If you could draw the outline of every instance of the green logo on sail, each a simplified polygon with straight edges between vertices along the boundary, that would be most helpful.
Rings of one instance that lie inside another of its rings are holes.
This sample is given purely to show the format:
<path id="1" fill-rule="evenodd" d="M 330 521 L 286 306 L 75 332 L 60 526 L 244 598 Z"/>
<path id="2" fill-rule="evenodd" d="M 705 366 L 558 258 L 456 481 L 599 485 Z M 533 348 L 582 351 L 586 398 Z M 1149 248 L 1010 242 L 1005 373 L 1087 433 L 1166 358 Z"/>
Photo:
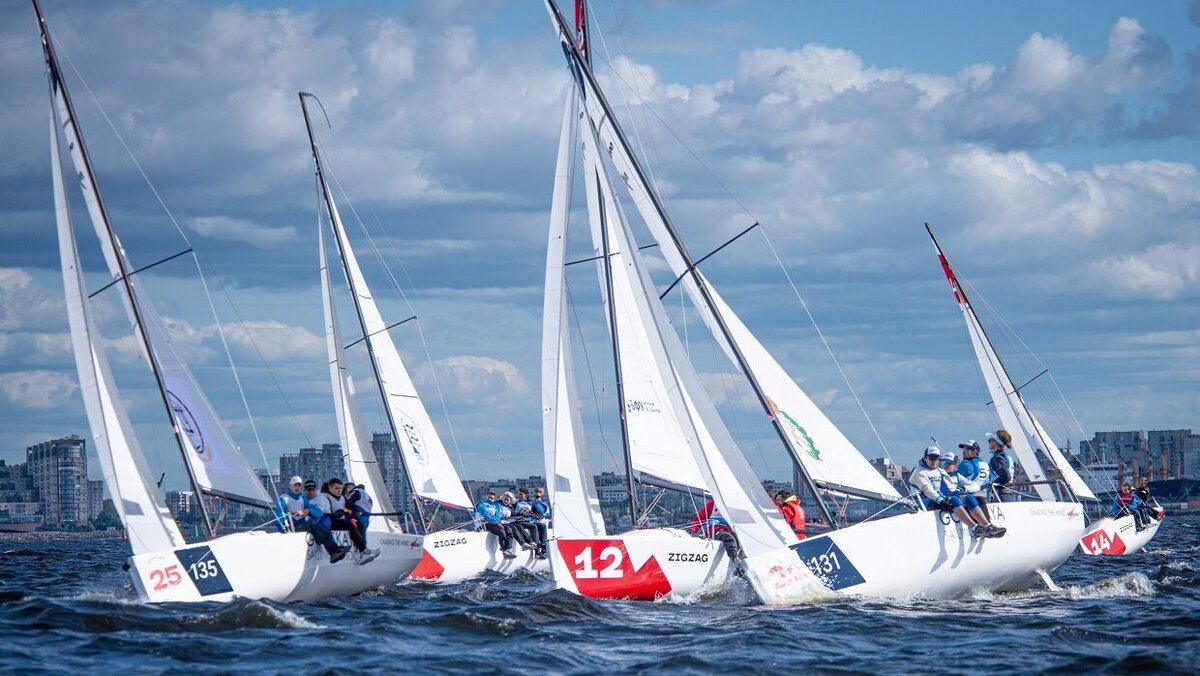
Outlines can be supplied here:
<path id="1" fill-rule="evenodd" d="M 816 447 L 813 441 L 804 428 L 800 425 L 785 411 L 778 409 L 779 414 L 798 431 L 803 441 L 804 450 L 815 460 L 820 460 L 820 452 Z M 797 441 L 794 436 L 792 440 Z"/>

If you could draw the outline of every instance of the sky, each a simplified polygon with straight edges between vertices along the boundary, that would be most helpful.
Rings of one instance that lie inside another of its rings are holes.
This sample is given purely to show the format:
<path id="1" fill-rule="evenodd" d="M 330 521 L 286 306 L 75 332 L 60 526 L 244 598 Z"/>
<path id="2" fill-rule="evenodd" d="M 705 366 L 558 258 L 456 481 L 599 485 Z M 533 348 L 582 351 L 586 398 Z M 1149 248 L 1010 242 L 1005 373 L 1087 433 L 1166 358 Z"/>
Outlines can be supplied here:
<path id="1" fill-rule="evenodd" d="M 592 9 L 596 68 L 691 251 L 700 257 L 757 220 L 763 226 L 704 263 L 710 279 L 782 364 L 865 455 L 910 464 L 931 438 L 950 445 L 996 427 L 962 323 L 922 225 L 932 223 L 1017 383 L 1050 369 L 1024 391 L 1052 433 L 1064 441 L 1100 430 L 1200 427 L 1200 122 L 1200 3 L 940 3 L 644 2 L 597 0 Z M 546 232 L 561 109 L 571 81 L 541 2 L 91 2 L 46 0 L 43 5 L 115 228 L 136 267 L 194 247 L 252 414 L 246 414 L 196 267 L 187 255 L 141 275 L 143 285 L 251 464 L 337 437 L 324 354 L 311 160 L 296 91 L 314 92 L 325 106 L 316 131 L 345 197 L 354 242 L 386 319 L 419 318 L 392 332 L 464 478 L 541 474 L 540 339 Z M 45 72 L 31 6 L 14 0 L 0 5 L 0 460 L 20 462 L 29 444 L 71 433 L 88 436 L 66 325 L 52 211 Z M 764 476 L 788 476 L 788 466 L 755 404 L 677 291 L 666 300 L 713 397 L 755 468 Z M 612 371 L 594 271 L 577 265 L 570 276 L 586 422 L 599 469 L 617 469 Z M 186 481 L 151 378 L 139 359 L 114 295 L 95 301 L 119 382 L 151 462 L 177 487 Z M 76 227 L 92 289 L 105 284 L 102 258 L 75 193 Z M 382 407 L 363 396 L 367 424 L 383 430 Z M 590 256 L 586 233 L 568 238 L 572 257 Z M 360 350 L 355 375 L 369 383 L 367 357 Z M 649 250 L 657 282 L 671 281 Z"/>

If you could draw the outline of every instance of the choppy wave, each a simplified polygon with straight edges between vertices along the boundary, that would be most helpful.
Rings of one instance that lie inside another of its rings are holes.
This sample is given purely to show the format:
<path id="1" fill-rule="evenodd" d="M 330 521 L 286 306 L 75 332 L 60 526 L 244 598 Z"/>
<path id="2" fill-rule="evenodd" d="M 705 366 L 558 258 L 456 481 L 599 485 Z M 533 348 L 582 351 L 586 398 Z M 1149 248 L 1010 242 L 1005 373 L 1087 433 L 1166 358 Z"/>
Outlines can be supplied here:
<path id="1" fill-rule="evenodd" d="M 1193 671 L 1200 658 L 1200 645 L 1193 628 L 1200 609 L 1200 553 L 1194 520 L 1172 518 L 1165 523 L 1150 551 L 1129 557 L 1074 557 L 1053 574 L 1061 589 L 978 595 L 957 601 L 843 599 L 807 606 L 768 608 L 756 605 L 748 585 L 740 580 L 684 598 L 656 603 L 594 601 L 555 589 L 536 576 L 492 577 L 452 585 L 416 583 L 390 587 L 356 597 L 286 605 L 242 600 L 227 604 L 146 605 L 135 600 L 120 566 L 128 552 L 121 541 L 44 542 L 0 548 L 0 629 L 6 637 L 0 672 L 23 670 L 52 654 L 54 666 L 65 671 L 135 671 L 196 670 L 322 673 L 336 670 L 489 672 L 505 669 L 574 673 L 605 671 L 845 671 L 946 670 L 941 650 L 950 640 L 956 653 L 971 656 L 969 670 L 1021 671 Z M 997 645 L 1021 647 L 1020 651 L 994 649 Z"/>

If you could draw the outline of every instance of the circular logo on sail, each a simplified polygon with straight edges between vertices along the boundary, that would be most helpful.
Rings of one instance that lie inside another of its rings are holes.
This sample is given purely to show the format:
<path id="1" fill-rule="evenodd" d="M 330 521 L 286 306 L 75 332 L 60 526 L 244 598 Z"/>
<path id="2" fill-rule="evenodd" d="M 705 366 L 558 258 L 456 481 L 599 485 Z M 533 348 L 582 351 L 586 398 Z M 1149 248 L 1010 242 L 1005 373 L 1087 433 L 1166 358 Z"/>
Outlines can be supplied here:
<path id="1" fill-rule="evenodd" d="M 187 407 L 174 393 L 167 391 L 168 399 L 178 427 L 187 437 L 195 453 L 206 463 L 210 461 L 212 456 L 208 451 L 203 435 L 195 418 Z"/>
<path id="2" fill-rule="evenodd" d="M 815 460 L 821 460 L 819 450 L 805 429 L 785 411 L 779 408 L 769 397 L 768 402 L 772 412 L 777 418 L 781 418 L 786 424 L 782 425 L 788 437 L 797 448 L 806 453 Z"/>

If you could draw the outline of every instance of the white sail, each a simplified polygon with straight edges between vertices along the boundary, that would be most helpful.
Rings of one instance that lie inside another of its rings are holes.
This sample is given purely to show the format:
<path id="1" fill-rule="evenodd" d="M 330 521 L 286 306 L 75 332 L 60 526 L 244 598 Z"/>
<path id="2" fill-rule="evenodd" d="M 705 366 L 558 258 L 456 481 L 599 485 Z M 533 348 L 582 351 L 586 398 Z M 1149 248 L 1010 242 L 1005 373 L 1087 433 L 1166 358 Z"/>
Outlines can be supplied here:
<path id="1" fill-rule="evenodd" d="M 661 378 L 661 368 L 655 361 L 655 354 L 649 347 L 652 337 L 638 313 L 634 299 L 635 291 L 627 275 L 614 274 L 612 285 L 620 371 L 624 397 L 622 411 L 626 421 L 630 460 L 634 470 L 644 475 L 643 480 L 702 493 L 707 491 L 702 475 L 688 448 L 675 412 L 668 406 L 667 385 Z M 607 173 L 590 140 L 583 144 L 586 189 L 590 229 L 596 254 L 600 257 L 603 250 L 601 223 L 615 224 L 626 220 L 619 204 L 611 192 Z M 613 266 L 620 266 L 628 254 L 610 233 L 609 254 Z M 597 264 L 602 289 L 605 285 L 603 257 Z M 613 311 L 607 305 L 607 295 L 602 293 L 606 313 Z"/>
<path id="2" fill-rule="evenodd" d="M 820 486 L 890 500 L 899 498 L 897 491 L 811 400 L 720 297 L 715 288 L 705 280 L 711 298 L 766 396 L 786 435 L 789 451 Z M 699 289 L 651 197 L 652 186 L 647 184 L 632 158 L 632 151 L 616 131 L 615 122 L 608 120 L 598 94 L 588 78 L 576 78 L 584 89 L 584 103 L 587 114 L 598 131 L 600 141 L 633 202 L 674 274 L 680 278 L 694 305 L 714 336 L 736 365 L 736 361 Z"/>
<path id="3" fill-rule="evenodd" d="M 571 152 L 576 132 L 576 107 L 574 97 L 569 97 L 564 110 L 552 200 L 547 252 L 543 323 L 542 388 L 544 449 L 547 477 L 552 505 L 554 532 L 557 537 L 590 537 L 607 535 L 587 460 L 578 408 L 565 307 L 566 299 L 564 263 L 571 171 Z"/>
<path id="4" fill-rule="evenodd" d="M 366 428 L 363 422 L 352 377 L 345 363 L 343 346 L 332 295 L 332 287 L 327 264 L 324 232 L 318 216 L 319 254 L 328 361 L 341 447 L 345 454 L 348 479 L 363 487 L 374 503 L 373 511 L 392 515 L 396 511 L 385 486 L 373 448 L 369 444 Z M 398 529 L 389 517 L 377 517 L 370 520 L 368 528 L 372 531 L 392 532 Z"/>
<path id="5" fill-rule="evenodd" d="M 324 193 L 332 215 L 332 226 L 352 293 L 357 295 L 356 300 L 385 402 L 396 428 L 397 441 L 406 461 L 405 465 L 415 494 L 454 507 L 470 510 L 473 506 L 403 362 L 366 283 L 350 243 L 331 192 L 325 184 Z"/>
<path id="6" fill-rule="evenodd" d="M 198 487 L 208 493 L 262 506 L 269 506 L 271 501 L 262 485 L 249 467 L 187 367 L 175 351 L 153 306 L 137 289 L 137 284 L 130 280 L 145 324 L 146 335 L 158 361 L 161 376 L 181 440 L 186 449 L 185 458 Z M 95 181 L 84 158 L 83 143 L 61 86 L 55 86 L 53 92 L 70 153 L 93 226 L 99 239 L 111 275 L 119 281 L 121 266 L 118 261 L 128 261 L 119 241 L 109 228 L 98 198 Z M 125 298 L 127 314 L 135 333 L 139 330 L 138 319 Z"/>
<path id="7" fill-rule="evenodd" d="M 1017 459 L 1029 480 L 1035 483 L 1033 487 L 1042 500 L 1055 500 L 1053 487 L 1045 483 L 1045 473 L 1030 442 L 1029 434 L 1036 434 L 1028 411 L 994 350 L 965 294 L 962 290 L 951 267 L 935 241 L 935 249 L 963 318 L 987 390 L 1003 427 L 1011 433 Z"/>
<path id="8" fill-rule="evenodd" d="M 1062 474 L 1063 478 L 1077 498 L 1097 500 L 1096 496 L 1087 484 L 1076 471 L 1042 426 L 1032 411 L 1026 408 L 1027 412 L 1035 433 L 1042 443 L 1042 447 L 1049 454 L 1056 466 Z"/>
<path id="9" fill-rule="evenodd" d="M 665 396 L 664 409 L 670 411 L 678 425 L 686 450 L 690 452 L 700 475 L 700 485 L 709 488 L 722 514 L 734 528 L 747 556 L 768 555 L 797 543 L 796 537 L 772 502 L 717 413 L 670 322 L 637 253 L 613 258 L 613 278 L 623 277 L 628 290 L 630 321 L 640 324 L 646 338 L 644 348 Z M 635 252 L 632 234 L 619 210 L 607 210 L 616 217 L 604 219 L 614 251 Z M 612 185 L 603 162 L 592 164 L 600 185 L 602 202 L 613 201 Z M 596 128 L 589 122 L 590 142 L 597 143 Z M 613 308 L 618 316 L 627 308 Z"/>
<path id="10" fill-rule="evenodd" d="M 111 375 L 109 364 L 100 344 L 100 339 L 90 315 L 64 186 L 57 134 L 57 116 L 52 106 L 50 118 L 53 185 L 60 256 L 73 349 L 94 447 L 102 469 L 103 479 L 127 533 L 134 555 L 164 550 L 186 544 L 157 490 L 146 480 L 151 474 Z"/>

